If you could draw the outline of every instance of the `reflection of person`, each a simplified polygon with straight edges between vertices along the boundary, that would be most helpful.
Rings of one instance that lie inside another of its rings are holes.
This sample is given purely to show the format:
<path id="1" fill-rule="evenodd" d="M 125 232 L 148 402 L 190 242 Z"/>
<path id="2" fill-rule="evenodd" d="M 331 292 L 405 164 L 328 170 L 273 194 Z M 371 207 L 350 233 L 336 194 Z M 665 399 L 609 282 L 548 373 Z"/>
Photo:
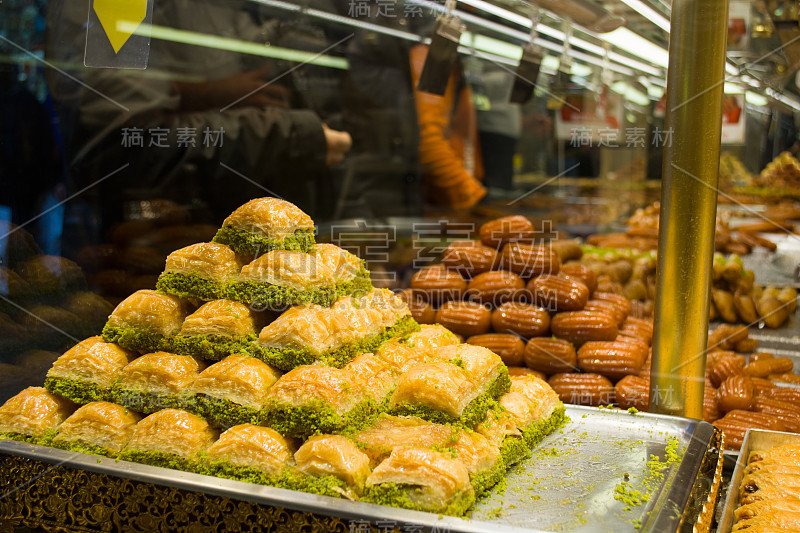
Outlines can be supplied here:
<path id="1" fill-rule="evenodd" d="M 477 124 L 470 91 L 458 66 L 452 71 L 444 96 L 439 96 L 415 90 L 416 105 L 420 131 L 420 160 L 429 201 L 455 209 L 467 209 L 479 202 L 487 193 L 481 182 L 483 171 L 479 142 L 477 136 Z M 424 65 L 428 49 L 427 45 L 417 45 L 410 50 L 412 82 L 416 88 Z"/>
<path id="2" fill-rule="evenodd" d="M 287 75 L 280 84 L 267 82 L 288 70 L 277 62 L 258 57 L 261 66 L 254 68 L 253 58 L 223 50 L 152 39 L 148 67 L 145 72 L 114 69 L 86 69 L 75 72 L 92 90 L 78 87 L 62 76 L 52 75 L 51 89 L 64 110 L 78 109 L 74 130 L 72 160 L 82 185 L 90 185 L 127 162 L 130 166 L 98 187 L 105 218 L 118 217 L 121 202 L 146 196 L 169 197 L 182 203 L 202 203 L 199 211 L 207 213 L 208 222 L 216 223 L 245 200 L 274 193 L 296 203 L 312 214 L 325 203 L 330 184 L 326 166 L 339 163 L 350 148 L 350 135 L 328 128 L 317 113 L 308 108 L 299 108 Z M 235 1 L 220 3 L 203 0 L 167 0 L 154 3 L 153 25 L 242 40 L 268 40 L 277 25 L 254 15 L 246 2 Z M 69 41 L 86 37 L 80 28 L 85 24 L 89 1 L 67 3 L 62 0 L 51 3 L 48 24 L 48 58 L 82 64 L 82 58 L 64 55 L 82 53 L 83 47 Z M 139 129 L 145 136 L 143 143 L 125 145 L 122 131 Z M 149 131 L 167 132 L 155 145 Z"/>

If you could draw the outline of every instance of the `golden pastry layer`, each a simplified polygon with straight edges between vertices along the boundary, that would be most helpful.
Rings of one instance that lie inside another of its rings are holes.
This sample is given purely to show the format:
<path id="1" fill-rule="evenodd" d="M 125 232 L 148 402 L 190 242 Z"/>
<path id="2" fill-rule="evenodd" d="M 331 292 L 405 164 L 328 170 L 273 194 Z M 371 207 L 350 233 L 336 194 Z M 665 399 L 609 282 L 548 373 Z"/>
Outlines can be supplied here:
<path id="1" fill-rule="evenodd" d="M 410 416 L 394 416 L 383 414 L 371 426 L 357 434 L 354 439 L 362 450 L 369 456 L 373 464 L 377 464 L 387 458 L 395 448 L 405 446 L 419 448 L 429 448 L 443 446 L 455 437 L 456 431 L 453 427 L 430 422 L 418 417 Z"/>
<path id="2" fill-rule="evenodd" d="M 196 394 L 204 394 L 215 398 L 228 400 L 240 405 L 258 410 L 262 407 L 270 387 L 278 380 L 280 374 L 265 363 L 255 358 L 240 354 L 233 354 L 222 360 L 211 365 L 200 373 L 193 382 L 186 387 L 186 391 Z"/>
<path id="3" fill-rule="evenodd" d="M 128 351 L 112 343 L 105 343 L 100 335 L 83 340 L 75 345 L 57 359 L 47 374 L 47 378 L 60 378 L 92 383 L 103 388 L 109 388 L 117 377 L 121 370 L 139 355 L 134 352 Z"/>
<path id="4" fill-rule="evenodd" d="M 146 452 L 174 455 L 184 459 L 195 459 L 198 453 L 205 451 L 212 445 L 217 436 L 217 432 L 202 419 L 185 411 L 174 409 L 163 409 L 144 418 L 136 426 L 130 440 L 123 453 L 123 459 L 127 451 Z"/>
<path id="5" fill-rule="evenodd" d="M 114 310 L 109 318 L 106 327 L 125 328 L 135 328 L 149 331 L 166 336 L 170 336 L 178 333 L 186 316 L 186 306 L 179 298 L 149 290 L 139 290 L 121 302 Z"/>
<path id="6" fill-rule="evenodd" d="M 51 394 L 41 387 L 28 387 L 4 403 L 0 408 L 0 433 L 9 433 L 38 438 L 46 437 L 47 433 L 57 428 L 75 409 L 75 404 Z"/>
<path id="7" fill-rule="evenodd" d="M 305 213 L 292 203 L 274 197 L 266 197 L 251 200 L 238 208 L 224 220 L 223 227 L 232 226 L 276 240 L 282 240 L 296 231 L 301 230 L 313 231 L 314 227 L 313 220 Z"/>
<path id="8" fill-rule="evenodd" d="M 79 408 L 58 427 L 57 433 L 53 443 L 63 448 L 73 444 L 82 447 L 96 447 L 106 450 L 112 454 L 117 454 L 126 446 L 133 434 L 135 426 L 141 419 L 139 415 L 119 405 L 103 401 L 89 403 Z"/>
<path id="9" fill-rule="evenodd" d="M 308 439 L 297 451 L 294 456 L 297 470 L 302 473 L 316 477 L 321 477 L 330 475 L 340 479 L 359 494 L 361 493 L 366 479 L 370 474 L 370 462 L 368 456 L 359 449 L 351 440 L 339 435 L 316 435 Z"/>
<path id="10" fill-rule="evenodd" d="M 370 353 L 366 353 L 358 356 L 342 368 L 347 372 L 354 383 L 370 392 L 377 403 L 381 404 L 393 390 L 395 388 L 400 377 L 400 372 L 390 365 Z"/>
<path id="11" fill-rule="evenodd" d="M 155 394 L 173 394 L 185 392 L 198 377 L 205 365 L 193 357 L 178 355 L 166 352 L 155 352 L 141 356 L 122 369 L 114 386 L 121 389 L 140 391 Z"/>
<path id="12" fill-rule="evenodd" d="M 212 242 L 210 243 L 198 243 L 180 249 L 170 253 L 166 260 L 166 266 L 164 272 L 188 275 L 192 275 L 222 283 L 226 283 L 235 279 L 242 267 L 235 254 L 227 245 Z"/>
<path id="13" fill-rule="evenodd" d="M 445 454 L 421 448 L 396 448 L 388 458 L 376 467 L 366 481 L 368 490 L 384 485 L 391 484 L 395 487 L 412 489 L 403 494 L 408 506 L 422 510 L 434 511 L 446 509 L 466 496 L 471 497 L 473 493 L 467 469 L 462 462 Z"/>
<path id="14" fill-rule="evenodd" d="M 301 407 L 319 401 L 331 407 L 338 413 L 346 412 L 362 401 L 369 395 L 367 391 L 356 386 L 347 372 L 343 370 L 320 365 L 308 365 L 295 368 L 279 378 L 267 393 L 266 401 L 294 407 Z"/>
<path id="15" fill-rule="evenodd" d="M 334 286 L 336 282 L 335 271 L 327 261 L 318 262 L 314 255 L 296 251 L 273 250 L 259 257 L 243 267 L 239 277 L 239 281 L 255 282 L 297 290 L 308 290 Z"/>
<path id="16" fill-rule="evenodd" d="M 292 461 L 292 448 L 285 438 L 270 428 L 262 427 L 249 424 L 243 424 L 232 427 L 221 434 L 218 440 L 208 448 L 207 455 L 210 460 L 224 461 L 236 466 L 254 468 L 271 475 L 279 475 Z"/>
<path id="17" fill-rule="evenodd" d="M 324 264 L 326 268 L 333 272 L 334 276 L 337 281 L 347 281 L 352 279 L 364 271 L 364 267 L 361 260 L 355 255 L 335 245 L 326 243 L 317 243 L 314 247 L 313 254 L 317 264 Z"/>
<path id="18" fill-rule="evenodd" d="M 205 303 L 185 319 L 180 329 L 180 336 L 199 335 L 212 335 L 235 338 L 243 338 L 256 335 L 256 322 L 254 313 L 249 307 L 241 303 L 230 300 L 222 299 Z"/>

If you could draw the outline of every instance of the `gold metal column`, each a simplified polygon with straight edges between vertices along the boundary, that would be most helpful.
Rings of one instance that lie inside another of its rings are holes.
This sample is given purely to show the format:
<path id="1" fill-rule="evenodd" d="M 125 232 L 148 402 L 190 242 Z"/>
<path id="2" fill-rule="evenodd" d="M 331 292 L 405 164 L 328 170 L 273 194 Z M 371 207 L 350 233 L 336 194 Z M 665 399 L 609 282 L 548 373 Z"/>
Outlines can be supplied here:
<path id="1" fill-rule="evenodd" d="M 673 0 L 672 6 L 665 130 L 672 137 L 665 142 L 663 169 L 659 237 L 657 292 L 655 304 L 655 324 L 650 389 L 650 412 L 702 418 L 705 358 L 708 323 L 710 278 L 713 255 L 720 143 L 728 5 L 728 0 Z"/>

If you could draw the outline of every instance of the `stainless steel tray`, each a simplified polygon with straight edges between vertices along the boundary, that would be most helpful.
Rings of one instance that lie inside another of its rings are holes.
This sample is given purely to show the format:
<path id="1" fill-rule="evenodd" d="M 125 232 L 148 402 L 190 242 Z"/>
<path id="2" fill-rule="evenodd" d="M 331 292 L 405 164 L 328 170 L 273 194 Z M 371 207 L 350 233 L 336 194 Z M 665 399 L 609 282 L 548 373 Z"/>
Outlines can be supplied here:
<path id="1" fill-rule="evenodd" d="M 563 429 L 547 437 L 535 450 L 533 458 L 510 470 L 504 491 L 497 489 L 485 500 L 477 504 L 469 520 L 331 498 L 108 459 L 12 441 L 0 441 L 0 455 L 21 462 L 35 461 L 183 490 L 342 519 L 351 525 L 365 522 L 391 524 L 401 531 L 495 532 L 588 531 L 678 531 L 686 520 L 693 523 L 699 502 L 705 502 L 709 493 L 701 489 L 713 486 L 704 465 L 715 451 L 713 426 L 702 421 L 642 413 L 632 414 L 625 411 L 574 406 L 567 406 L 567 413 L 571 420 Z M 614 498 L 615 490 L 627 474 L 631 485 L 639 489 L 651 455 L 663 456 L 669 438 L 677 438 L 682 456 L 680 462 L 664 470 L 664 478 L 654 486 L 651 499 L 647 503 L 630 507 Z M 25 482 L 21 480 L 19 491 L 25 491 Z"/>
<path id="2" fill-rule="evenodd" d="M 790 443 L 800 443 L 800 435 L 791 433 L 760 430 L 747 430 L 742 446 L 740 454 L 729 485 L 728 492 L 717 533 L 730 533 L 734 522 L 734 512 L 738 506 L 738 489 L 742 481 L 750 452 L 759 449 L 767 449 Z"/>

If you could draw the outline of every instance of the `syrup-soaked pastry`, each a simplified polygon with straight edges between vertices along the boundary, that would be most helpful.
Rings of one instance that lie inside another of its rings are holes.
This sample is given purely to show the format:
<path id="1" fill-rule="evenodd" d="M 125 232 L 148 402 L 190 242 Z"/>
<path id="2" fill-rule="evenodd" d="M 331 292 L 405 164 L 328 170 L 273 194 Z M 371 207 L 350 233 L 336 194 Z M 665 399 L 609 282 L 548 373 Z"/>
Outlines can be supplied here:
<path id="1" fill-rule="evenodd" d="M 198 454 L 206 452 L 218 437 L 218 432 L 202 419 L 188 412 L 176 409 L 168 408 L 155 412 L 138 422 L 127 445 L 120 454 L 120 459 L 158 466 L 194 471 L 202 470 Z"/>
<path id="2" fill-rule="evenodd" d="M 500 406 L 506 410 L 515 422 L 529 448 L 534 446 L 561 424 L 564 420 L 564 407 L 557 393 L 544 381 L 534 376 L 526 375 L 524 376 L 512 376 L 510 391 L 500 399 Z"/>
<path id="3" fill-rule="evenodd" d="M 319 243 L 314 246 L 312 253 L 315 257 L 317 263 L 325 263 L 334 273 L 334 277 L 341 282 L 352 280 L 357 277 L 365 278 L 369 278 L 369 274 L 364 265 L 364 261 L 348 251 L 335 245 L 326 243 Z"/>
<path id="4" fill-rule="evenodd" d="M 203 370 L 186 390 L 195 395 L 191 410 L 195 410 L 202 416 L 217 426 L 229 427 L 247 423 L 256 420 L 259 411 L 263 406 L 269 389 L 279 378 L 280 374 L 264 362 L 249 356 L 240 354 L 233 354 Z"/>
<path id="5" fill-rule="evenodd" d="M 389 412 L 393 414 L 418 416 L 437 423 L 448 423 L 459 422 L 471 428 L 484 419 L 492 399 L 497 399 L 509 390 L 508 371 L 499 356 L 482 347 L 463 344 L 442 347 L 432 351 L 432 358 L 439 361 L 414 365 L 402 375 L 390 401 Z"/>
<path id="6" fill-rule="evenodd" d="M 503 478 L 505 471 L 505 465 L 501 458 L 500 449 L 480 433 L 467 429 L 461 429 L 453 448 L 457 458 L 466 466 L 473 486 L 477 496 L 484 495 Z"/>
<path id="7" fill-rule="evenodd" d="M 104 342 L 102 337 L 96 336 L 84 340 L 74 346 L 58 358 L 48 372 L 45 387 L 48 391 L 81 404 L 109 399 L 110 388 L 124 367 L 134 360 L 139 355 L 124 349 L 115 344 Z"/>
<path id="8" fill-rule="evenodd" d="M 126 446 L 133 434 L 135 426 L 141 419 L 140 415 L 122 406 L 104 401 L 95 401 L 80 407 L 59 426 L 53 442 L 54 446 L 84 453 L 92 453 L 100 455 L 115 456 Z"/>
<path id="9" fill-rule="evenodd" d="M 377 405 L 371 393 L 365 389 L 358 386 L 346 370 L 320 365 L 308 365 L 298 367 L 280 377 L 267 394 L 260 418 L 262 424 L 271 427 L 284 435 L 302 438 L 317 432 L 328 433 L 344 433 L 356 430 L 368 424 L 377 414 Z"/>
<path id="10" fill-rule="evenodd" d="M 793 466 L 800 468 L 800 444 L 788 444 L 764 450 L 756 450 L 751 453 L 748 459 L 748 465 L 761 464 L 771 462 Z"/>
<path id="11" fill-rule="evenodd" d="M 786 511 L 800 514 L 800 499 L 781 498 L 774 500 L 763 500 L 754 502 L 737 508 L 734 512 L 734 516 L 737 523 L 741 520 L 750 520 L 766 513 Z M 741 525 L 738 529 L 745 529 Z M 798 523 L 796 527 L 800 526 Z"/>
<path id="12" fill-rule="evenodd" d="M 474 491 L 469 478 L 469 472 L 463 463 L 449 455 L 423 448 L 411 448 L 401 447 L 394 450 L 388 459 L 379 464 L 367 479 L 365 500 L 375 503 L 441 514 L 460 516 L 471 506 L 475 499 Z"/>
<path id="13" fill-rule="evenodd" d="M 367 293 L 353 299 L 353 306 L 378 312 L 380 316 L 380 322 L 383 328 L 389 328 L 395 325 L 400 320 L 412 318 L 410 310 L 406 302 L 391 291 L 387 289 L 372 289 Z M 417 331 L 418 327 L 412 331 Z"/>
<path id="14" fill-rule="evenodd" d="M 403 301 L 393 296 L 387 305 L 378 306 L 373 294 L 380 296 L 382 291 L 374 291 L 361 299 L 342 297 L 330 308 L 314 305 L 291 307 L 274 321 L 261 330 L 255 349 L 255 355 L 275 367 L 286 371 L 301 365 L 322 362 L 340 368 L 359 353 L 371 352 L 390 337 L 404 335 L 419 328 Z"/>
<path id="15" fill-rule="evenodd" d="M 312 436 L 298 449 L 294 456 L 297 471 L 312 478 L 319 478 L 315 481 L 303 480 L 294 487 L 298 490 L 326 494 L 333 490 L 346 497 L 353 499 L 363 493 L 365 481 L 370 474 L 370 461 L 368 456 L 352 441 L 341 435 L 330 435 L 325 434 Z"/>
<path id="16" fill-rule="evenodd" d="M 241 424 L 224 431 L 216 441 L 208 448 L 207 457 L 212 463 L 212 470 L 217 476 L 250 480 L 254 477 L 247 474 L 255 474 L 255 478 L 265 484 L 274 484 L 276 477 L 292 464 L 293 448 L 287 440 L 273 429 L 249 424 Z"/>
<path id="17" fill-rule="evenodd" d="M 312 219 L 295 205 L 277 198 L 268 197 L 251 200 L 238 208 L 226 218 L 213 240 L 218 243 L 226 244 L 238 253 L 257 256 L 273 250 L 291 250 L 308 251 L 314 244 L 314 224 Z"/>
<path id="18" fill-rule="evenodd" d="M 785 497 L 789 497 L 800 498 L 800 473 L 789 474 L 783 473 L 775 473 L 769 470 L 761 470 L 744 475 L 739 490 L 739 496 L 742 503 L 744 504 L 766 499 L 771 499 L 778 495 Z"/>
<path id="19" fill-rule="evenodd" d="M 737 521 L 731 529 L 732 532 L 765 533 L 791 533 L 800 530 L 800 512 L 775 509 L 769 509 L 761 512 L 753 518 Z"/>
<path id="20" fill-rule="evenodd" d="M 239 302 L 223 299 L 206 302 L 185 319 L 177 336 L 173 337 L 173 349 L 177 353 L 218 361 L 233 353 L 252 353 L 253 343 L 257 338 L 257 317 L 251 308 Z"/>
<path id="21" fill-rule="evenodd" d="M 344 294 L 337 286 L 336 273 L 328 262 L 318 261 L 314 255 L 296 251 L 274 250 L 259 257 L 242 268 L 238 280 L 230 284 L 224 292 L 225 297 L 262 309 L 277 311 L 292 305 L 314 303 L 328 307 L 340 296 Z"/>
<path id="22" fill-rule="evenodd" d="M 0 435 L 8 438 L 41 444 L 48 444 L 52 438 L 54 430 L 75 410 L 75 403 L 51 394 L 41 387 L 28 387 L 5 402 L 0 408 Z"/>
<path id="23" fill-rule="evenodd" d="M 189 298 L 195 298 L 206 301 L 222 298 L 225 287 L 236 279 L 242 267 L 234 251 L 226 245 L 212 242 L 213 243 L 197 243 L 174 251 L 167 256 L 164 272 L 159 276 L 156 286 L 158 290 L 178 296 Z"/>
<path id="24" fill-rule="evenodd" d="M 186 305 L 180 298 L 145 289 L 137 291 L 120 303 L 111 314 L 101 334 L 106 342 L 114 342 L 127 349 L 148 352 L 170 349 L 172 337 L 178 333 L 187 314 Z"/>
<path id="25" fill-rule="evenodd" d="M 456 440 L 458 430 L 452 426 L 438 424 L 413 416 L 394 416 L 382 413 L 374 423 L 356 435 L 354 439 L 358 445 L 369 457 L 373 465 L 377 465 L 388 457 L 395 448 L 405 446 L 424 448 L 443 447 Z"/>
<path id="26" fill-rule="evenodd" d="M 412 333 L 402 338 L 394 338 L 381 345 L 375 355 L 393 366 L 402 372 L 414 365 L 424 362 L 432 357 L 432 353 L 439 347 L 459 344 L 460 342 L 457 336 L 443 326 L 436 324 L 432 325 L 421 325 L 420 330 Z"/>
<path id="27" fill-rule="evenodd" d="M 206 365 L 191 356 L 183 356 L 165 352 L 155 352 L 141 356 L 123 368 L 111 389 L 111 397 L 114 402 L 143 413 L 151 413 L 165 407 L 184 408 L 192 399 L 189 389 Z"/>
<path id="28" fill-rule="evenodd" d="M 388 400 L 391 393 L 396 386 L 400 376 L 400 372 L 392 366 L 370 353 L 366 353 L 358 356 L 342 368 L 350 374 L 352 380 L 359 386 L 369 391 L 372 395 L 378 405 L 382 405 Z"/>
<path id="29" fill-rule="evenodd" d="M 504 464 L 508 467 L 530 456 L 531 450 L 511 413 L 499 404 L 488 411 L 485 419 L 475 427 L 475 431 L 481 434 L 493 445 L 498 448 Z M 521 394 L 508 392 L 503 398 L 512 394 L 522 401 Z"/>

